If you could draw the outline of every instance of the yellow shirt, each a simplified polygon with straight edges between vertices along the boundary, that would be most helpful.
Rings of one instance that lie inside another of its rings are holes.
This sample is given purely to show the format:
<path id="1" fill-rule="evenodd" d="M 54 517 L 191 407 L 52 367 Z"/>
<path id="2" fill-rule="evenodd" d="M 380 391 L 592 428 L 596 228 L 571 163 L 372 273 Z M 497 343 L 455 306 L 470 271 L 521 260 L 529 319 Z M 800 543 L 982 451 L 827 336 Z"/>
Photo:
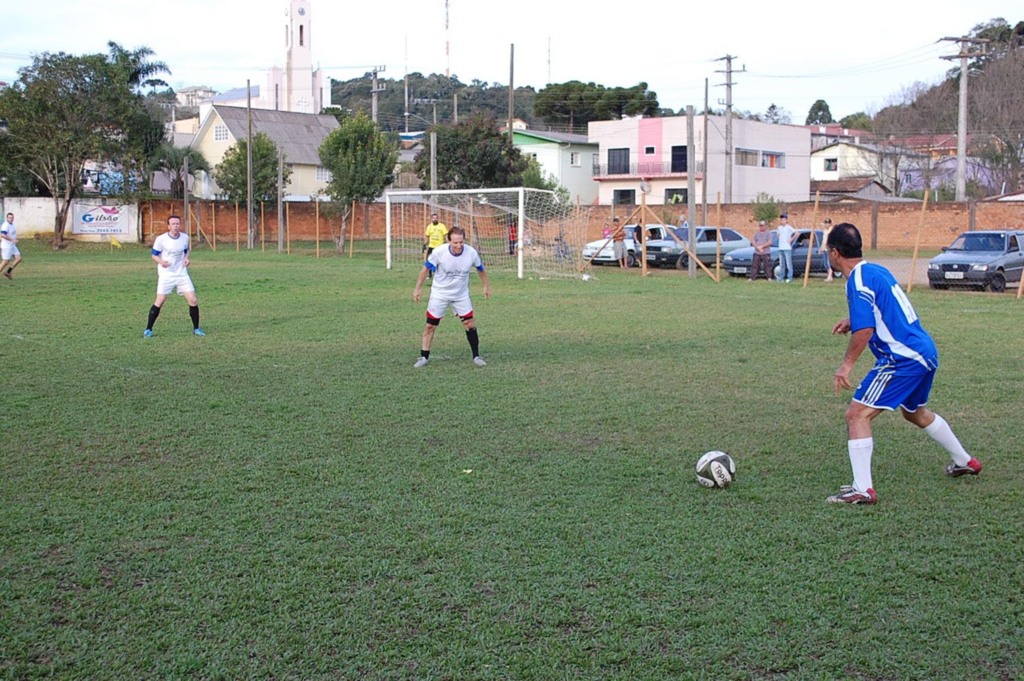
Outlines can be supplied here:
<path id="1" fill-rule="evenodd" d="M 443 223 L 439 222 L 435 224 L 432 222 L 426 226 L 425 235 L 428 240 L 427 244 L 429 248 L 435 248 L 445 243 L 448 230 L 447 226 Z"/>

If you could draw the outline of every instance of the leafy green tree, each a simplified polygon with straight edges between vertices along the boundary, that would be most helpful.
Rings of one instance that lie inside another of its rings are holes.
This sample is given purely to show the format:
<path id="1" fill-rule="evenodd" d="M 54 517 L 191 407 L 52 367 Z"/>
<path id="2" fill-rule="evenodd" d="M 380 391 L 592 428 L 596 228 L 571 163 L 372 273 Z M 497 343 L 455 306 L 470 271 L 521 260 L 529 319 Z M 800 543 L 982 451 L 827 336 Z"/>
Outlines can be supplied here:
<path id="1" fill-rule="evenodd" d="M 55 216 L 53 248 L 62 248 L 70 201 L 79 193 L 81 175 L 86 159 L 118 162 L 137 157 L 144 140 L 151 137 L 152 129 L 140 101 L 118 69 L 101 54 L 75 56 L 64 53 L 44 53 L 34 57 L 32 64 L 20 70 L 18 80 L 0 94 L 0 118 L 8 123 L 3 147 L 9 163 L 15 168 L 31 174 L 55 201 Z M 130 164 L 120 172 L 131 173 L 135 164 Z"/>
<path id="2" fill-rule="evenodd" d="M 194 177 L 194 173 L 201 170 L 209 172 L 210 168 L 209 163 L 200 151 L 186 147 L 177 147 L 168 142 L 161 145 L 150 159 L 149 166 L 150 172 L 163 172 L 168 176 L 170 183 L 171 197 L 177 199 L 182 199 L 185 195 L 187 177 Z M 185 172 L 185 159 L 188 159 L 188 173 Z"/>
<path id="3" fill-rule="evenodd" d="M 256 133 L 253 137 L 253 193 L 254 201 L 267 201 L 276 200 L 278 193 L 278 148 L 265 133 Z M 226 194 L 230 200 L 236 203 L 245 203 L 247 196 L 247 140 L 241 139 L 229 148 L 221 162 L 214 170 L 214 178 L 221 191 Z M 283 185 L 288 186 L 292 171 L 285 162 L 283 172 Z M 255 205 L 250 208 L 255 211 Z"/>
<path id="4" fill-rule="evenodd" d="M 456 125 L 436 127 L 437 143 L 436 158 L 438 189 L 469 189 L 518 186 L 522 184 L 522 175 L 528 165 L 518 149 L 511 145 L 493 118 L 478 114 Z M 428 137 L 422 151 L 416 156 L 416 170 L 424 187 L 429 186 L 430 172 L 430 142 Z"/>
<path id="5" fill-rule="evenodd" d="M 113 41 L 108 41 L 108 60 L 121 74 L 127 81 L 128 85 L 135 93 L 145 87 L 152 89 L 159 87 L 169 87 L 165 81 L 156 77 L 160 74 L 171 74 L 170 70 L 164 62 L 149 60 L 155 53 L 151 48 L 141 46 L 133 50 L 127 50 L 119 44 Z"/>
<path id="6" fill-rule="evenodd" d="M 806 118 L 805 125 L 819 125 L 830 124 L 834 122 L 833 118 L 826 100 L 820 99 L 814 102 L 811 107 Z"/>
<path id="7" fill-rule="evenodd" d="M 336 243 L 340 249 L 344 244 L 344 224 L 348 216 L 351 202 L 361 202 L 367 212 L 369 204 L 376 200 L 392 181 L 398 158 L 397 142 L 381 131 L 364 112 L 342 119 L 340 125 L 325 138 L 318 150 L 322 166 L 331 172 L 331 179 L 327 185 L 326 191 L 342 217 L 342 227 Z"/>
<path id="8" fill-rule="evenodd" d="M 770 223 L 778 218 L 780 214 L 780 208 L 775 198 L 767 193 L 759 192 L 755 200 L 751 202 L 752 206 L 753 217 L 755 221 L 763 220 Z"/>
<path id="9" fill-rule="evenodd" d="M 551 84 L 539 91 L 536 96 L 533 114 L 549 124 L 566 127 L 570 133 L 579 128 L 584 128 L 590 121 L 597 120 L 596 106 L 601 94 L 602 88 L 593 83 L 583 83 L 575 80 L 559 84 Z"/>
<path id="10" fill-rule="evenodd" d="M 604 89 L 597 102 L 595 112 L 599 120 L 621 119 L 627 116 L 654 116 L 660 108 L 656 93 L 648 89 L 647 83 L 641 82 L 635 86 L 627 88 L 617 87 Z"/>
<path id="11" fill-rule="evenodd" d="M 374 201 L 392 180 L 398 157 L 397 146 L 361 111 L 353 117 L 344 119 L 340 126 L 330 133 L 324 140 L 319 149 L 321 164 L 331 172 L 332 178 L 327 186 L 327 192 L 333 201 L 345 204 L 355 201 L 366 203 Z"/>
<path id="12" fill-rule="evenodd" d="M 849 129 L 868 130 L 872 130 L 872 119 L 866 112 L 855 112 L 840 119 L 839 124 L 845 128 Z"/>

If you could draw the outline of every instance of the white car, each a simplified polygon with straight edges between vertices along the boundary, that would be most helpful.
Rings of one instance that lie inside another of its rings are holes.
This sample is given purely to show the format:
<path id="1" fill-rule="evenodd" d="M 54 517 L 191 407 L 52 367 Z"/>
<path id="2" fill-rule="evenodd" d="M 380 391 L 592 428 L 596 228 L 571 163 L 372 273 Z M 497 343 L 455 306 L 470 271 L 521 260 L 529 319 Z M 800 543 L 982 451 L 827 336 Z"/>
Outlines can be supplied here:
<path id="1" fill-rule="evenodd" d="M 589 242 L 584 245 L 582 253 L 585 262 L 592 262 L 596 264 L 616 264 L 613 248 L 612 241 L 608 236 L 599 240 Z M 627 253 L 626 257 L 628 266 L 633 267 L 639 264 L 639 246 L 635 240 L 635 230 L 640 226 L 636 224 L 625 225 L 625 238 L 624 243 Z M 661 240 L 671 238 L 668 233 L 669 226 L 656 223 L 650 223 L 643 226 L 648 240 Z"/>

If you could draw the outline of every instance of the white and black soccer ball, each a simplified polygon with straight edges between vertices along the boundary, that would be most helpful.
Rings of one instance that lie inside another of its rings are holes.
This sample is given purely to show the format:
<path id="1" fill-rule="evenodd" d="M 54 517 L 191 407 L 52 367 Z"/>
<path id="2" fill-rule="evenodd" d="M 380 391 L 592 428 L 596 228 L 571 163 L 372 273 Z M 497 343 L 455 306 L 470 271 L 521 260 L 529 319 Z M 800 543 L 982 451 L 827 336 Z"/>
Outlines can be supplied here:
<path id="1" fill-rule="evenodd" d="M 711 488 L 726 488 L 736 479 L 736 464 L 733 458 L 725 452 L 716 450 L 707 452 L 700 457 L 696 465 L 696 479 L 703 486 Z"/>

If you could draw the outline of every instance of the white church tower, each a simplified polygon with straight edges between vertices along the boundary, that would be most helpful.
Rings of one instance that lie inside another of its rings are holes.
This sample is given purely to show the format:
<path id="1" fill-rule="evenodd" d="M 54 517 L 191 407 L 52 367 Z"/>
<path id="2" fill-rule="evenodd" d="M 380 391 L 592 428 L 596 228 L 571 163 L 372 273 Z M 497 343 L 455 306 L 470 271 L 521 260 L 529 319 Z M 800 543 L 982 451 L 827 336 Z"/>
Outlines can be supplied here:
<path id="1" fill-rule="evenodd" d="M 286 30 L 286 58 L 284 74 L 284 91 L 283 104 L 280 108 L 288 111 L 306 113 L 319 113 L 321 109 L 322 73 L 318 70 L 314 70 L 311 45 L 311 8 L 308 0 L 290 0 Z"/>
<path id="2" fill-rule="evenodd" d="M 321 71 L 313 68 L 311 37 L 311 9 L 309 0 L 290 0 L 284 29 L 285 63 L 284 68 L 274 67 L 267 72 L 267 92 L 260 92 L 260 103 L 254 107 L 293 112 L 318 114 L 323 106 L 323 79 Z"/>

